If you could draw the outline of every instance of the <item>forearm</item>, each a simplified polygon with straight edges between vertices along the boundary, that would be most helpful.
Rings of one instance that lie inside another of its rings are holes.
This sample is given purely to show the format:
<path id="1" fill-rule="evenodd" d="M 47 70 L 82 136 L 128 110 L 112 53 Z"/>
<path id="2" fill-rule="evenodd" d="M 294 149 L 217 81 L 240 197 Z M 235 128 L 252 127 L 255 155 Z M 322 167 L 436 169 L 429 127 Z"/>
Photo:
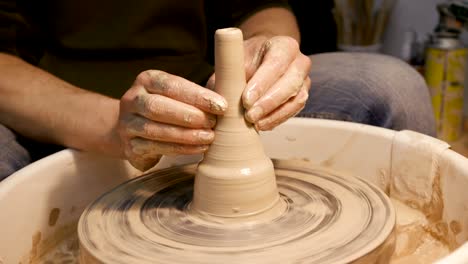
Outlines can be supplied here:
<path id="1" fill-rule="evenodd" d="M 293 13 L 285 8 L 274 7 L 272 8 L 268 8 L 260 11 L 251 16 L 247 19 L 240 25 L 240 29 L 243 31 L 245 40 L 254 36 L 261 35 L 265 35 L 269 37 L 279 35 L 285 36 L 289 36 L 295 39 L 300 43 L 300 34 L 297 23 L 296 19 Z"/>
<path id="2" fill-rule="evenodd" d="M 13 129 L 25 136 L 41 141 L 59 144 L 77 149 L 112 154 L 119 154 L 115 138 L 112 134 L 113 128 L 117 123 L 119 111 L 119 104 L 117 100 L 83 90 L 73 86 L 38 68 L 33 66 L 14 56 L 0 53 L 0 122 Z"/>

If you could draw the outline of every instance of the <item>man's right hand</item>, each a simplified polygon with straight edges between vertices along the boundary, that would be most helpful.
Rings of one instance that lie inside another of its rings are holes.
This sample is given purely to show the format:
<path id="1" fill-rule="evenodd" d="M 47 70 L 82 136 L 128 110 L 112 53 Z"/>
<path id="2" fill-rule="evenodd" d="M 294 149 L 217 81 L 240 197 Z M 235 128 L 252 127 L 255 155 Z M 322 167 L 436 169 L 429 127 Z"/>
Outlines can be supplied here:
<path id="1" fill-rule="evenodd" d="M 156 70 L 147 70 L 138 75 L 133 85 L 120 100 L 120 110 L 118 132 L 123 151 L 123 156 L 128 159 L 131 164 L 139 170 L 144 171 L 154 166 L 163 155 L 193 154 L 205 152 L 214 139 L 214 133 L 213 128 L 216 122 L 216 115 L 223 114 L 227 107 L 227 102 L 222 96 L 212 91 L 180 77 Z"/>

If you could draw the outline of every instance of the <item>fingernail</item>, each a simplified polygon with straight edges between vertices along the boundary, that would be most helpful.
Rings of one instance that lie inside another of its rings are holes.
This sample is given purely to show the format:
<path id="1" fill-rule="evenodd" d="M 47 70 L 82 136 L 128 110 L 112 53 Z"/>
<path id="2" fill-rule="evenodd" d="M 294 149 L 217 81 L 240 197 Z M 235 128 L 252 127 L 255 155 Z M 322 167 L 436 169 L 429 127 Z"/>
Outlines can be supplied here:
<path id="1" fill-rule="evenodd" d="M 257 126 L 259 130 L 266 131 L 273 130 L 276 126 L 280 124 L 280 123 L 276 121 L 277 122 L 271 122 L 273 121 L 269 118 L 265 118 L 257 122 L 256 125 Z"/>
<path id="2" fill-rule="evenodd" d="M 210 78 L 207 83 L 206 85 L 206 89 L 207 88 L 211 90 L 215 90 L 214 89 L 215 84 L 214 79 Z"/>
<path id="3" fill-rule="evenodd" d="M 248 121 L 254 123 L 263 116 L 263 109 L 259 106 L 255 106 L 247 112 L 246 116 Z"/>
<path id="4" fill-rule="evenodd" d="M 269 124 L 268 123 L 267 119 L 263 119 L 259 121 L 256 123 L 256 126 L 260 129 L 262 129 L 265 125 Z"/>
<path id="5" fill-rule="evenodd" d="M 212 141 L 214 137 L 214 133 L 212 132 L 205 131 L 201 131 L 198 133 L 198 137 L 203 141 L 207 142 Z"/>
<path id="6" fill-rule="evenodd" d="M 217 121 L 217 120 L 216 116 L 210 115 L 208 117 L 209 127 L 211 128 L 215 126 Z"/>
<path id="7" fill-rule="evenodd" d="M 259 95 L 256 89 L 254 88 L 258 85 L 255 83 L 249 87 L 247 88 L 245 99 L 243 103 L 245 108 L 249 109 L 255 102 L 258 99 Z"/>
<path id="8" fill-rule="evenodd" d="M 258 124 L 255 124 L 254 127 L 257 132 L 259 132 L 261 129 Z"/>

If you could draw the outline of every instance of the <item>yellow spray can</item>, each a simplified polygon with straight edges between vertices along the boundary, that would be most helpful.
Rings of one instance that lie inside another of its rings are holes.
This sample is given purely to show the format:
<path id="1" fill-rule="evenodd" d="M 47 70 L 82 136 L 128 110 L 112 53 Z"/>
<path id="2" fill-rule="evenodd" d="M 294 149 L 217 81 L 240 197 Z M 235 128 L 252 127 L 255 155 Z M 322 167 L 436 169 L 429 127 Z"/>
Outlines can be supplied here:
<path id="1" fill-rule="evenodd" d="M 457 140 L 461 136 L 463 124 L 463 110 L 465 75 L 465 70 L 467 50 L 458 38 L 444 37 L 438 37 L 431 40 L 426 51 L 425 70 L 425 78 L 430 90 L 437 128 L 437 137 L 448 142 Z"/>

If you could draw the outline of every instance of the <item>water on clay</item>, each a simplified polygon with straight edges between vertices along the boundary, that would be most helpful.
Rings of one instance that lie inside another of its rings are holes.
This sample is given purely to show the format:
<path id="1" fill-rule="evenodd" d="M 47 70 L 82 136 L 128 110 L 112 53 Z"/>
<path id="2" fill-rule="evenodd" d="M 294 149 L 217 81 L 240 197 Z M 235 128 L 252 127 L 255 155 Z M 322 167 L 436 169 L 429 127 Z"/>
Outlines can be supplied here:
<path id="1" fill-rule="evenodd" d="M 424 227 L 428 222 L 424 214 L 396 200 L 390 200 L 396 211 L 396 249 L 390 263 L 395 264 L 408 264 L 429 263 L 442 257 L 448 254 L 449 250 L 447 246 L 433 237 Z M 79 263 L 78 259 L 79 253 L 77 232 L 76 232 L 66 238 L 52 250 L 43 255 L 39 260 L 32 263 Z M 289 196 L 297 196 L 293 199 L 298 199 L 297 194 L 290 193 L 285 195 L 284 188 L 281 188 L 282 184 L 281 177 L 277 179 L 282 197 Z M 179 197 L 191 198 L 183 195 L 184 191 L 179 189 Z M 209 245 L 214 241 L 208 240 L 200 242 Z M 278 239 L 277 235 L 276 237 L 269 237 L 273 240 L 265 243 L 274 243 L 273 239 Z M 153 202 L 164 202 L 163 200 L 159 200 L 153 197 Z M 168 225 L 169 228 L 176 228 L 178 225 Z M 183 215 L 177 215 L 176 218 L 184 218 Z M 189 187 L 185 192 L 190 193 L 191 189 Z M 323 199 L 327 197 L 315 197 L 318 199 Z M 286 237 L 292 234 L 287 232 Z M 306 221 L 308 217 L 301 219 Z M 242 238 L 248 240 L 250 238 Z M 219 241 L 214 242 L 219 243 Z"/>

